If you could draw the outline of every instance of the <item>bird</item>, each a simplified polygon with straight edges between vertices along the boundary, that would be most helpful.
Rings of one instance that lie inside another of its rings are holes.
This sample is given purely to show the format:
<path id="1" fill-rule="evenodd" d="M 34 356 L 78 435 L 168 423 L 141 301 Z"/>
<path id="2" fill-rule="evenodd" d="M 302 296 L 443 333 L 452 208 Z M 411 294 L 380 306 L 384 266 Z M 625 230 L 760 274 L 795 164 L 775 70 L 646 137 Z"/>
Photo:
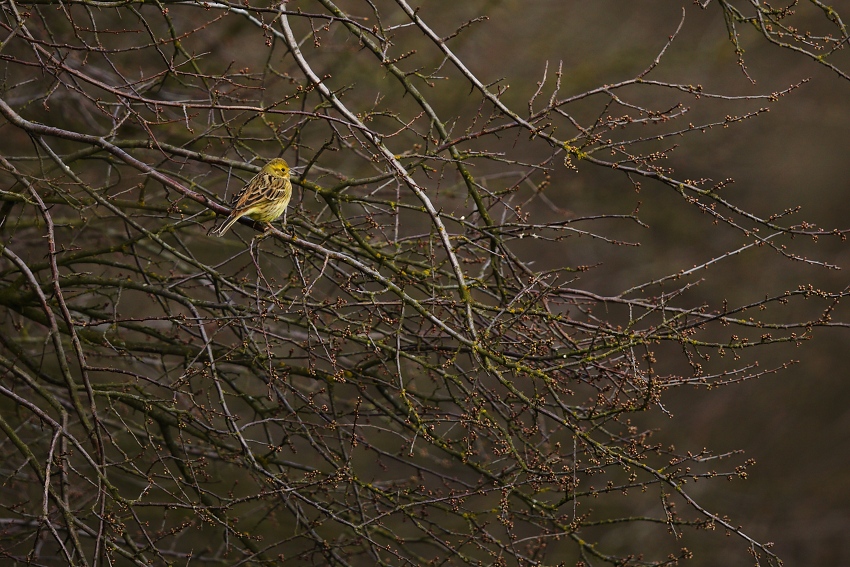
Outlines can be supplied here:
<path id="1" fill-rule="evenodd" d="M 251 179 L 233 201 L 233 209 L 221 227 L 212 233 L 221 237 L 237 221 L 243 216 L 247 216 L 257 221 L 269 223 L 281 216 L 284 212 L 290 200 L 292 193 L 290 174 L 291 169 L 285 160 L 280 158 L 276 158 L 269 161 L 256 176 Z"/>

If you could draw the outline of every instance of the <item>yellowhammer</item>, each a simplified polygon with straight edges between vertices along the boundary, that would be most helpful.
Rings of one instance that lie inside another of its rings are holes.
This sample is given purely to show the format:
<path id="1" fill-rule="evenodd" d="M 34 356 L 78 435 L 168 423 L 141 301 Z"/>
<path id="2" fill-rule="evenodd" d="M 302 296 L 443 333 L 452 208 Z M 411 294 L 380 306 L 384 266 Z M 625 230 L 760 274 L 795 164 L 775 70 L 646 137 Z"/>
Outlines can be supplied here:
<path id="1" fill-rule="evenodd" d="M 243 216 L 247 216 L 257 221 L 269 223 L 283 214 L 290 200 L 292 193 L 292 186 L 290 180 L 290 168 L 284 159 L 278 158 L 270 160 L 255 177 L 250 180 L 234 200 L 233 210 L 220 228 L 213 232 L 220 237 L 237 221 Z"/>

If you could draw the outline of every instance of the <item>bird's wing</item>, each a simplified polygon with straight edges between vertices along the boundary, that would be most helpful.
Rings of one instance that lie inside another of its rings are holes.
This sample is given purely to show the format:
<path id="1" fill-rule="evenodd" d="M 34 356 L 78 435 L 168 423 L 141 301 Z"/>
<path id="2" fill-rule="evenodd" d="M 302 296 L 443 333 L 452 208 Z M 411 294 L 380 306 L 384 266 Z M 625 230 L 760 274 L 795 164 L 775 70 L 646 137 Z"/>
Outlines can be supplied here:
<path id="1" fill-rule="evenodd" d="M 246 210 L 259 203 L 267 201 L 273 201 L 281 198 L 286 191 L 286 181 L 284 178 L 267 173 L 261 172 L 250 181 L 239 195 L 236 202 L 233 206 L 234 210 Z"/>

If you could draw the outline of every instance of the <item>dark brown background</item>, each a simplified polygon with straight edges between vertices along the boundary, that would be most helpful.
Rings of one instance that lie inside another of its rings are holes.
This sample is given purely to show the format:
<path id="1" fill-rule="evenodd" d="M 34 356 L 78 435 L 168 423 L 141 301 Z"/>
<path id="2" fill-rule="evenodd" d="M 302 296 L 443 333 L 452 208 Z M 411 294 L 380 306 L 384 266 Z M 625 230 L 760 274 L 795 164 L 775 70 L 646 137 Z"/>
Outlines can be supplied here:
<path id="1" fill-rule="evenodd" d="M 783 89 L 808 77 L 812 81 L 772 105 L 769 113 L 737 125 L 682 139 L 672 159 L 679 177 L 735 178 L 726 195 L 761 216 L 799 205 L 803 207 L 796 220 L 806 219 L 826 228 L 850 227 L 848 131 L 850 83 L 808 58 L 771 45 L 751 30 L 740 30 L 750 82 L 740 69 L 717 5 L 702 11 L 688 2 L 554 1 L 491 3 L 490 20 L 466 37 L 462 54 L 484 82 L 505 76 L 516 102 L 528 97 L 541 77 L 545 59 L 552 70 L 563 60 L 565 92 L 580 92 L 605 83 L 628 79 L 647 67 L 677 27 L 683 6 L 688 10 L 681 33 L 650 78 L 702 85 L 708 91 L 732 95 L 760 94 Z M 679 389 L 666 399 L 673 421 L 657 412 L 646 423 L 663 428 L 661 440 L 690 448 L 708 447 L 719 453 L 740 448 L 757 461 L 747 481 L 707 483 L 702 501 L 710 510 L 726 512 L 758 540 L 776 542 L 775 551 L 790 565 L 828 566 L 850 564 L 850 421 L 848 372 L 848 330 L 816 330 L 815 339 L 798 348 L 783 346 L 758 353 L 763 369 L 791 359 L 801 361 L 789 369 L 754 381 L 711 391 Z M 557 175 L 548 194 L 557 204 L 584 215 L 596 212 L 628 212 L 641 200 L 641 218 L 652 227 L 643 234 L 640 252 L 605 250 L 603 266 L 582 276 L 583 286 L 611 291 L 691 266 L 744 243 L 737 235 L 719 230 L 684 205 L 666 188 L 646 182 L 639 196 L 623 183 L 584 165 L 578 175 Z M 816 246 L 801 244 L 810 257 L 837 264 L 844 270 L 832 271 L 792 262 L 766 250 L 752 250 L 709 270 L 699 292 L 709 299 L 745 300 L 808 283 L 838 292 L 849 284 L 850 244 L 825 239 Z M 692 565 L 748 564 L 740 542 L 728 538 L 729 546 L 698 554 Z M 715 116 L 724 105 L 693 102 L 694 115 Z M 824 29 L 822 17 L 812 11 L 811 27 Z M 846 307 L 835 316 L 848 320 Z M 845 52 L 834 63 L 848 62 Z"/>

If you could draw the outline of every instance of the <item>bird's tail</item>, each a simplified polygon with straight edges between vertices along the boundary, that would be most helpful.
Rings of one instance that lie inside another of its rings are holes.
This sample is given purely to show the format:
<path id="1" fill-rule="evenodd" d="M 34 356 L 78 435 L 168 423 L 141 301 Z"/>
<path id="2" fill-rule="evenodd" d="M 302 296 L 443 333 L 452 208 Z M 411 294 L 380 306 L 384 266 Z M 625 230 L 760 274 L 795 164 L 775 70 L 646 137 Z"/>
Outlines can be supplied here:
<path id="1" fill-rule="evenodd" d="M 211 233 L 219 237 L 223 236 L 228 229 L 243 216 L 243 213 L 235 211 L 233 211 L 230 215 L 222 225 L 222 226 Z"/>

